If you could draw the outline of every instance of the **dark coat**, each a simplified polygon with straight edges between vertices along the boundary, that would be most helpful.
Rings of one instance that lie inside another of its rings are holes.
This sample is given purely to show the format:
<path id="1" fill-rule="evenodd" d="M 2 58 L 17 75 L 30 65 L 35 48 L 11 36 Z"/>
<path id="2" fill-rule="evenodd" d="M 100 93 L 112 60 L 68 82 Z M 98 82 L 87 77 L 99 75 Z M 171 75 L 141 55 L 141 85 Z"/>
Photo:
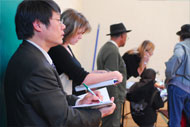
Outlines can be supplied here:
<path id="1" fill-rule="evenodd" d="M 163 103 L 161 96 L 160 98 L 160 93 L 156 87 L 154 87 L 154 83 L 156 82 L 150 79 L 144 79 L 139 82 L 135 83 L 129 90 L 128 95 L 127 93 L 127 98 L 130 102 L 131 112 L 133 120 L 140 126 L 144 125 L 153 125 L 156 121 L 157 119 L 157 115 L 156 110 L 164 106 L 164 101 Z M 143 99 L 144 99 L 147 104 L 148 104 L 144 110 L 143 109 L 142 114 L 138 115 L 137 115 L 132 107 L 132 102 L 138 102 Z"/>
<path id="2" fill-rule="evenodd" d="M 92 110 L 74 109 L 70 106 L 75 105 L 77 97 L 72 95 L 68 96 L 62 88 L 61 82 L 58 75 L 57 71 L 51 66 L 41 51 L 31 44 L 25 41 L 23 42 L 12 57 L 8 65 L 5 77 L 5 95 L 6 99 L 7 119 L 7 123 L 8 127 L 22 127 L 26 126 L 37 127 L 75 127 L 79 126 L 84 127 L 95 127 L 99 125 L 101 119 L 101 115 L 100 111 L 96 110 Z"/>

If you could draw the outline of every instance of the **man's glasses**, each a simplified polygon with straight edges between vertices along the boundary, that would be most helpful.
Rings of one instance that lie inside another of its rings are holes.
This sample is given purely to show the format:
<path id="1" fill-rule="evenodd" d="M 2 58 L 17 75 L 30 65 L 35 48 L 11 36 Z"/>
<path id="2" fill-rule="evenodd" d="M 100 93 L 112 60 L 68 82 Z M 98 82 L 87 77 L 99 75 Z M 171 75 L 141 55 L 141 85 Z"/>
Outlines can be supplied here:
<path id="1" fill-rule="evenodd" d="M 52 18 L 52 20 L 56 20 L 57 21 L 61 24 L 63 24 L 63 20 L 62 19 L 58 19 L 54 18 L 56 19 Z"/>

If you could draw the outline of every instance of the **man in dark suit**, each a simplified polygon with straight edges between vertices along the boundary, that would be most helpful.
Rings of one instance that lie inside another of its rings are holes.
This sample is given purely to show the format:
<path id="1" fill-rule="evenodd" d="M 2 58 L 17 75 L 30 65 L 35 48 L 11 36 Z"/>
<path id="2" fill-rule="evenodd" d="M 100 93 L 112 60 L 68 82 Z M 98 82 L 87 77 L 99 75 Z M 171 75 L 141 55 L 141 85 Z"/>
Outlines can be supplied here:
<path id="1" fill-rule="evenodd" d="M 98 101 L 98 97 L 101 97 L 98 92 L 94 92 L 98 95 L 96 96 L 88 94 L 83 99 L 79 99 L 75 96 L 69 95 L 71 96 L 66 95 L 66 94 L 62 88 L 61 82 L 57 73 L 54 67 L 51 59 L 47 53 L 50 48 L 57 45 L 62 43 L 62 41 L 64 34 L 65 25 L 60 22 L 60 9 L 54 1 L 50 0 L 25 0 L 20 3 L 17 9 L 15 20 L 16 27 L 16 31 L 18 38 L 23 40 L 23 42 L 19 47 L 10 60 L 6 71 L 5 80 L 5 91 L 7 114 L 7 126 L 10 127 L 70 127 L 94 127 L 99 126 L 102 117 L 106 116 L 110 114 L 114 111 L 115 107 L 114 102 L 111 107 L 107 107 L 95 110 L 74 109 L 70 106 L 75 105 L 94 103 L 94 101 Z M 114 100 L 112 97 L 112 101 Z"/>

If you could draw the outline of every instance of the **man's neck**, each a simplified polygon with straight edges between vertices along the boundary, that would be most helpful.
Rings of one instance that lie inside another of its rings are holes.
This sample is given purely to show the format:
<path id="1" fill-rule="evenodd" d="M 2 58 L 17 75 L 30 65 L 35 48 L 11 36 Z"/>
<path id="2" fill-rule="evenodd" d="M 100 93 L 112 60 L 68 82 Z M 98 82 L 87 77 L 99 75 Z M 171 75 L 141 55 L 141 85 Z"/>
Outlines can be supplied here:
<path id="1" fill-rule="evenodd" d="M 110 39 L 113 41 L 114 41 L 117 46 L 120 47 L 119 42 L 119 41 L 115 39 Z"/>
<path id="2" fill-rule="evenodd" d="M 47 52 L 48 52 L 51 47 L 44 41 L 43 41 L 39 39 L 33 38 L 29 38 L 31 39 L 27 39 L 35 43 L 36 44 L 41 48 Z"/>

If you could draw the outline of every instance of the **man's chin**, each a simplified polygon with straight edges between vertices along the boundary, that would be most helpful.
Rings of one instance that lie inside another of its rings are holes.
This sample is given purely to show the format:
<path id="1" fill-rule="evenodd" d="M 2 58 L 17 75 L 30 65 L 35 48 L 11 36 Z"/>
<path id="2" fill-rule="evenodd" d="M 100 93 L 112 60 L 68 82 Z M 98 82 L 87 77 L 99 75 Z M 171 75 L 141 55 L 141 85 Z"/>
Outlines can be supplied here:
<path id="1" fill-rule="evenodd" d="M 58 42 L 54 42 L 52 45 L 52 47 L 63 44 L 63 41 L 62 40 Z"/>

